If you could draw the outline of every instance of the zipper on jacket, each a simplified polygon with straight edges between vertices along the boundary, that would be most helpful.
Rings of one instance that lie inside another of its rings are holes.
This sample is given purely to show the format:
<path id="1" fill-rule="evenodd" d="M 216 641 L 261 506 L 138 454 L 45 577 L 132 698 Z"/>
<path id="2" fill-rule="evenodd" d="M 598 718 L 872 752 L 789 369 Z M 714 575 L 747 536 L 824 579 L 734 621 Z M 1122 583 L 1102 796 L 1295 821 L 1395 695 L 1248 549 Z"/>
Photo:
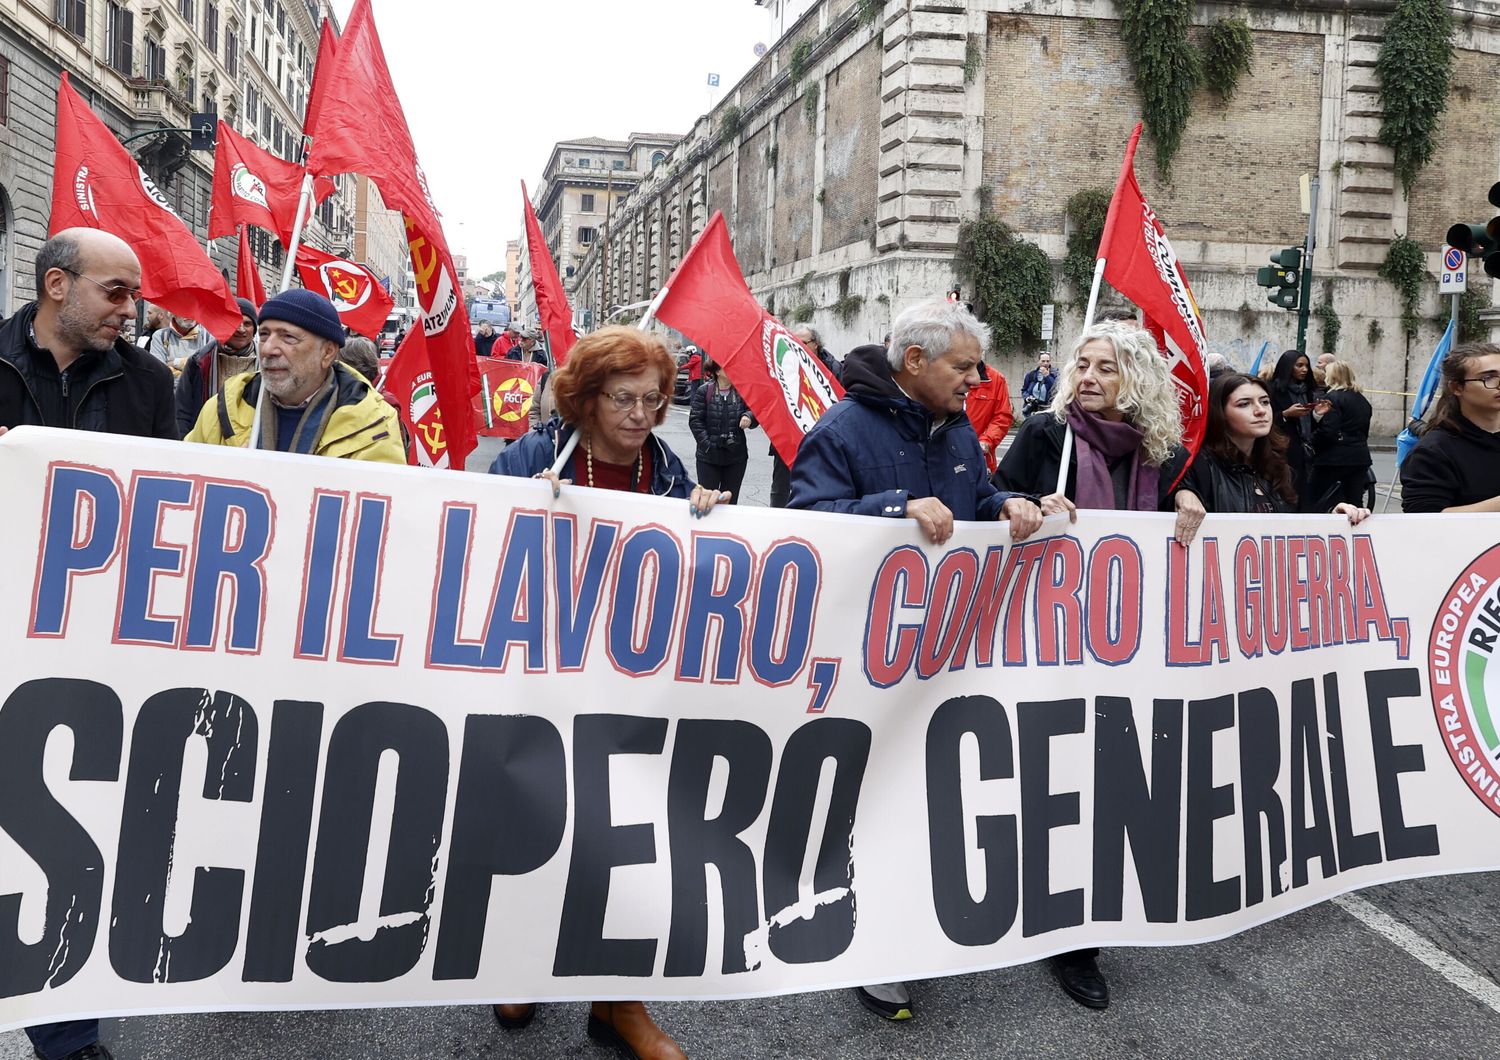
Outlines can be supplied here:
<path id="1" fill-rule="evenodd" d="M 77 429 L 77 419 L 78 413 L 84 406 L 95 388 L 101 384 L 123 377 L 123 371 L 115 374 L 94 380 L 85 391 L 77 407 L 71 410 L 72 429 Z M 65 403 L 69 393 L 66 371 L 59 374 L 63 380 L 62 388 Z"/>

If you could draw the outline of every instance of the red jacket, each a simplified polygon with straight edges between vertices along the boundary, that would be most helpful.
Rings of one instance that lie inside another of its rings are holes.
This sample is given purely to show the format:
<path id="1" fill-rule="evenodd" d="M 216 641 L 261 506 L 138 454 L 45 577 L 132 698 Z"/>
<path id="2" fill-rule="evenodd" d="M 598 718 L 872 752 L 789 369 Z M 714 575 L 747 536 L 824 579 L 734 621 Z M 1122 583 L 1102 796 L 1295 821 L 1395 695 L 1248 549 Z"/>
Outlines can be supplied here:
<path id="1" fill-rule="evenodd" d="M 987 463 L 991 473 L 995 470 L 997 462 L 996 452 L 1014 421 L 1014 412 L 1006 380 L 1002 373 L 992 367 L 985 366 L 982 381 L 969 391 L 966 400 L 966 413 L 981 442 L 988 444 Z"/>

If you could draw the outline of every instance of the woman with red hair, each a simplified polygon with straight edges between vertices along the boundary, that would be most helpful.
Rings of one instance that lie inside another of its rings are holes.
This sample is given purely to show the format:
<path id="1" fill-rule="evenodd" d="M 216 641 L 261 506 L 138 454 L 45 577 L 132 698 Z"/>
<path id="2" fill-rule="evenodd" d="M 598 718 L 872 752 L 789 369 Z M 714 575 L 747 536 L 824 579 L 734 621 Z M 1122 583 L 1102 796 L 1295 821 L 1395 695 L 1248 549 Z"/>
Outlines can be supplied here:
<path id="1" fill-rule="evenodd" d="M 571 350 L 567 364 L 552 377 L 551 392 L 559 415 L 507 447 L 495 460 L 490 473 L 550 480 L 556 497 L 566 484 L 690 499 L 692 515 L 702 517 L 731 494 L 693 484 L 678 457 L 651 430 L 665 419 L 677 365 L 658 339 L 635 328 L 606 327 L 579 340 Z M 595 1041 L 620 1047 L 627 1055 L 654 1060 L 686 1060 L 678 1044 L 655 1024 L 641 1001 L 593 1002 L 586 1031 Z M 536 1004 L 495 1004 L 494 1015 L 503 1029 L 516 1030 L 528 1026 L 535 1014 Z M 564 457 L 560 471 L 553 470 L 560 457 Z"/>
<path id="2" fill-rule="evenodd" d="M 553 482 L 555 496 L 563 484 L 572 483 L 591 487 L 690 499 L 694 517 L 706 515 L 718 502 L 731 500 L 731 493 L 694 485 L 678 457 L 651 430 L 664 421 L 676 372 L 674 361 L 658 338 L 632 327 L 606 327 L 580 339 L 570 352 L 567 365 L 552 376 L 551 391 L 558 417 L 534 430 L 506 448 L 494 461 L 490 473 L 520 477 L 541 477 Z M 563 452 L 570 451 L 559 471 L 552 469 Z"/>

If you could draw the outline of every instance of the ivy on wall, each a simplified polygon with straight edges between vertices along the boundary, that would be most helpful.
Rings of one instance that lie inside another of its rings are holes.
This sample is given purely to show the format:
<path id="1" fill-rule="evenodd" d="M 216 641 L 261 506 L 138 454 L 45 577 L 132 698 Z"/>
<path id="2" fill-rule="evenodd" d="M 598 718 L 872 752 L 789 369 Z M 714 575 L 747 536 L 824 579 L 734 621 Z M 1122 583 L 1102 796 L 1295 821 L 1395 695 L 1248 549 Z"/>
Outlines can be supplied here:
<path id="1" fill-rule="evenodd" d="M 1445 0 L 1398 0 L 1389 18 L 1375 68 L 1380 83 L 1383 117 L 1378 140 L 1395 151 L 1395 171 L 1408 192 L 1420 170 L 1434 157 L 1438 121 L 1444 111 L 1449 90 L 1453 59 L 1453 21 Z"/>
<path id="2" fill-rule="evenodd" d="M 1321 326 L 1321 353 L 1337 354 L 1339 350 L 1339 342 L 1342 325 L 1341 319 L 1333 303 L 1333 286 L 1331 283 L 1324 286 L 1324 298 L 1313 311 Z"/>
<path id="3" fill-rule="evenodd" d="M 989 325 L 993 345 L 1000 350 L 1016 350 L 1039 345 L 1042 307 L 1052 299 L 1053 279 L 1051 262 L 1038 246 L 1017 237 L 1012 229 L 992 213 L 985 213 L 960 225 L 954 266 L 964 286 L 973 291 L 973 305 L 979 317 Z"/>
<path id="4" fill-rule="evenodd" d="M 1153 140 L 1158 167 L 1169 179 L 1171 163 L 1179 147 L 1190 113 L 1192 95 L 1202 81 L 1203 75 L 1201 55 L 1188 39 L 1194 7 L 1193 0 L 1122 0 L 1122 36 L 1142 101 L 1144 123 Z"/>
<path id="5" fill-rule="evenodd" d="M 1419 243 L 1403 235 L 1397 237 L 1391 241 L 1385 258 L 1378 270 L 1378 275 L 1392 284 L 1400 295 L 1402 306 L 1402 327 L 1408 338 L 1415 336 L 1420 322 L 1417 312 L 1420 301 L 1422 285 L 1427 276 L 1426 260 Z"/>
<path id="6" fill-rule="evenodd" d="M 1206 84 L 1225 100 L 1232 98 L 1240 80 L 1252 68 L 1254 45 L 1249 23 L 1240 18 L 1220 18 L 1210 25 L 1203 53 L 1203 69 Z"/>
<path id="7" fill-rule="evenodd" d="M 1065 214 L 1069 223 L 1066 252 L 1061 267 L 1064 279 L 1073 285 L 1075 293 L 1075 306 L 1085 305 L 1091 287 L 1099 243 L 1103 232 L 1112 193 L 1109 188 L 1096 187 L 1080 190 L 1070 197 L 1065 206 Z"/>

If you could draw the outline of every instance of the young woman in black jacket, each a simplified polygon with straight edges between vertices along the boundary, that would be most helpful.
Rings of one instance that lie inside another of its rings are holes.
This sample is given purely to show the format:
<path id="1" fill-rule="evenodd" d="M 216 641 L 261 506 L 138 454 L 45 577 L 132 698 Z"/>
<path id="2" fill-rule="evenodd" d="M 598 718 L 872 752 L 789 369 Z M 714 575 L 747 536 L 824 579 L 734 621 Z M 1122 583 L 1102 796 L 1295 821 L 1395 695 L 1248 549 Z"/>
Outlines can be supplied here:
<path id="1" fill-rule="evenodd" d="M 1343 360 L 1334 360 L 1325 366 L 1326 394 L 1314 404 L 1312 440 L 1314 455 L 1307 493 L 1313 510 L 1322 510 L 1338 500 L 1358 505 L 1363 502 L 1370 482 L 1369 475 L 1372 464 L 1368 441 L 1372 409 L 1356 380 L 1351 366 Z"/>
<path id="2" fill-rule="evenodd" d="M 1404 513 L 1454 512 L 1475 513 L 1500 512 L 1500 346 L 1489 343 L 1466 343 L 1454 349 L 1444 361 L 1441 388 L 1428 428 L 1401 466 Z"/>
<path id="3" fill-rule="evenodd" d="M 1285 458 L 1291 472 L 1293 492 L 1305 501 L 1309 499 L 1308 481 L 1311 464 L 1314 399 L 1314 381 L 1311 363 L 1306 355 L 1294 349 L 1284 352 L 1277 362 L 1269 386 L 1274 425 L 1288 440 Z"/>
<path id="4" fill-rule="evenodd" d="M 1208 513 L 1253 514 L 1278 514 L 1298 511 L 1298 499 L 1287 454 L 1288 439 L 1274 424 L 1271 396 L 1264 382 L 1252 376 L 1234 373 L 1220 377 L 1210 389 L 1208 423 L 1201 448 L 1178 490 L 1194 493 Z M 1370 515 L 1368 509 L 1342 502 L 1330 509 L 1357 524 Z"/>
<path id="5" fill-rule="evenodd" d="M 698 480 L 704 487 L 729 491 L 734 499 L 738 499 L 748 463 L 748 451 L 745 431 L 757 424 L 745 403 L 722 369 L 706 352 L 703 356 L 704 381 L 690 399 L 689 428 L 697 443 L 696 468 Z"/>

